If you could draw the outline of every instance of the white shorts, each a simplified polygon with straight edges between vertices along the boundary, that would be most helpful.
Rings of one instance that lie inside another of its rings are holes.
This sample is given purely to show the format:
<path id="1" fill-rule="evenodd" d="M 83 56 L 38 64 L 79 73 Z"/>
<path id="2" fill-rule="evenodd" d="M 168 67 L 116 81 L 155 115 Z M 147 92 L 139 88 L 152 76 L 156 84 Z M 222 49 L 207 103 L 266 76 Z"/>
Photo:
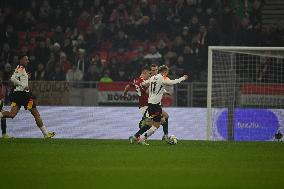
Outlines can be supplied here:
<path id="1" fill-rule="evenodd" d="M 149 106 L 142 106 L 144 107 L 140 107 L 139 110 L 142 115 L 143 117 L 145 113 L 148 107 Z"/>

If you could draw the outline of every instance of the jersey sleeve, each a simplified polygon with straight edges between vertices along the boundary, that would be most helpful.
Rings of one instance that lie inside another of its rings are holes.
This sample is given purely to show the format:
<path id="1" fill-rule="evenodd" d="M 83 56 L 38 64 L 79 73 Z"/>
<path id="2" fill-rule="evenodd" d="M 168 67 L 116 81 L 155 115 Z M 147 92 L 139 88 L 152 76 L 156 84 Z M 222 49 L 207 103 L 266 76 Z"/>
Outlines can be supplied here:
<path id="1" fill-rule="evenodd" d="M 150 80 L 149 79 L 142 82 L 142 86 L 144 86 L 148 87 L 150 84 Z"/>
<path id="2" fill-rule="evenodd" d="M 173 85 L 181 82 L 185 80 L 184 76 L 183 78 L 182 76 L 181 78 L 173 80 L 171 80 L 168 78 L 163 78 L 163 82 L 162 80 L 163 84 L 168 85 Z"/>
<path id="3" fill-rule="evenodd" d="M 18 86 L 22 84 L 21 83 L 17 78 L 17 76 L 18 74 L 16 70 L 11 77 L 11 79 L 10 79 L 14 85 Z"/>

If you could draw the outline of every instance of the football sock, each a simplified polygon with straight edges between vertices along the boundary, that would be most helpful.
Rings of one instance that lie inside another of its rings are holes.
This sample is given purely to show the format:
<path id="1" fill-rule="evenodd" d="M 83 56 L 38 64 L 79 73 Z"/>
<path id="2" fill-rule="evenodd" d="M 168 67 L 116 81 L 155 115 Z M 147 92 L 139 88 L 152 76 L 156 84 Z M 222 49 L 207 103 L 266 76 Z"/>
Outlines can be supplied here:
<path id="1" fill-rule="evenodd" d="M 153 126 L 148 130 L 147 131 L 144 136 L 146 138 L 150 137 L 157 129 L 157 128 Z"/>
<path id="2" fill-rule="evenodd" d="M 168 118 L 166 118 L 165 121 L 166 122 L 162 124 L 163 128 L 163 131 L 165 135 L 168 135 Z"/>
<path id="3" fill-rule="evenodd" d="M 40 131 L 41 130 L 43 135 L 45 136 L 49 133 L 48 132 L 45 126 L 41 126 L 43 127 L 40 127 Z"/>
<path id="4" fill-rule="evenodd" d="M 144 127 L 140 128 L 140 129 L 134 136 L 137 138 L 145 132 L 151 128 L 151 126 L 145 125 Z"/>
<path id="5" fill-rule="evenodd" d="M 142 118 L 139 123 L 139 128 L 141 129 L 143 125 L 143 118 Z"/>
<path id="6" fill-rule="evenodd" d="M 6 134 L 6 130 L 7 124 L 6 123 L 6 119 L 1 119 L 1 125 L 2 135 L 5 134 Z"/>

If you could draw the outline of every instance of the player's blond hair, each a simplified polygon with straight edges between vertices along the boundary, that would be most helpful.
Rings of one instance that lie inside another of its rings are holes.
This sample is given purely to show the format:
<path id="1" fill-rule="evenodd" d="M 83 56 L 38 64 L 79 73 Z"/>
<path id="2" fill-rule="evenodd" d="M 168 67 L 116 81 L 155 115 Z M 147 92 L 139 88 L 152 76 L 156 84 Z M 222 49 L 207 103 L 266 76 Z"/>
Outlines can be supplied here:
<path id="1" fill-rule="evenodd" d="M 170 70 L 169 69 L 168 66 L 164 65 L 163 65 L 159 67 L 159 73 L 166 71 Z"/>

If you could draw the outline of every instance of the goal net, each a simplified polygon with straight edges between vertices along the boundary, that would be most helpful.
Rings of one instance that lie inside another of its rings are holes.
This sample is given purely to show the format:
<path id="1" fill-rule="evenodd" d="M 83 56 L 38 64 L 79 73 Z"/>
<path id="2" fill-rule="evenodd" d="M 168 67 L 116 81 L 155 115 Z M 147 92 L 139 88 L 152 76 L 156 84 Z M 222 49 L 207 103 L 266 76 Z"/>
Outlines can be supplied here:
<path id="1" fill-rule="evenodd" d="M 265 141 L 274 140 L 275 133 L 284 132 L 284 57 L 284 47 L 221 47 L 213 46 L 208 48 L 208 76 L 207 99 L 207 139 L 212 140 L 258 141 Z"/>

